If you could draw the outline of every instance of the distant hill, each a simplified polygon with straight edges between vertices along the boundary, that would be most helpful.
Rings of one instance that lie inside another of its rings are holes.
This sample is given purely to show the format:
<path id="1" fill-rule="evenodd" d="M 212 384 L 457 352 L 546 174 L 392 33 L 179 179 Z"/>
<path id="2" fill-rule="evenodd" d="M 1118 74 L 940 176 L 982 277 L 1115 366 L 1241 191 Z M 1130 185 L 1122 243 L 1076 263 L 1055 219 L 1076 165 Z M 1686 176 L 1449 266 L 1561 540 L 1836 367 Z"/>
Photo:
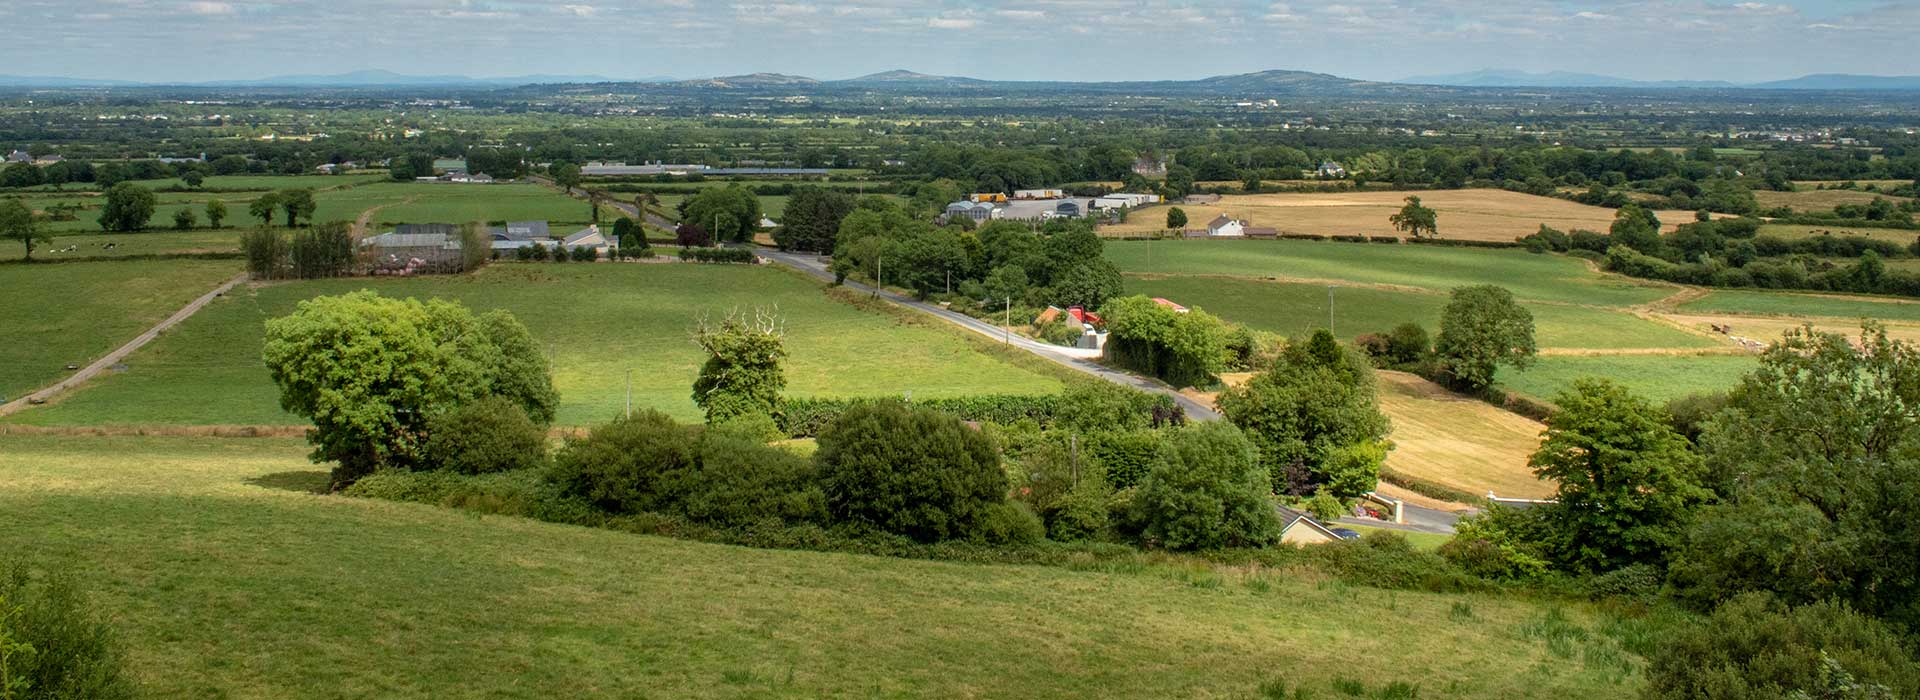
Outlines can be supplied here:
<path id="1" fill-rule="evenodd" d="M 1920 76 L 1881 76 L 1846 74 L 1815 74 L 1793 79 L 1752 84 L 1746 87 L 1762 89 L 1823 90 L 1920 90 Z"/>
<path id="2" fill-rule="evenodd" d="M 830 81 L 839 84 L 861 85 L 866 84 L 888 85 L 911 84 L 918 85 L 969 86 L 984 86 L 991 85 L 992 81 L 963 77 L 931 75 L 905 70 L 893 70 L 842 80 Z"/>
<path id="3" fill-rule="evenodd" d="M 822 82 L 809 77 L 761 72 L 743 75 L 726 76 L 695 80 L 679 81 L 676 85 L 690 87 L 735 88 L 748 88 L 786 86 L 807 86 L 818 85 Z"/>
<path id="4" fill-rule="evenodd" d="M 1471 87 L 1607 88 L 1692 88 L 1849 91 L 1860 90 L 1920 90 L 1920 76 L 1879 76 L 1844 74 L 1816 74 L 1793 79 L 1752 83 L 1737 83 L 1725 81 L 1644 81 L 1605 75 L 1559 71 L 1538 73 L 1513 70 L 1487 69 L 1464 73 L 1408 77 L 1397 82 L 1407 84 Z"/>
<path id="5" fill-rule="evenodd" d="M 1734 83 L 1723 81 L 1644 81 L 1597 74 L 1559 71 L 1545 72 L 1532 72 L 1513 70 L 1487 69 L 1464 73 L 1408 77 L 1398 83 L 1468 87 L 1533 87 L 1556 88 L 1603 88 L 1620 87 L 1643 88 L 1727 88 L 1738 87 Z"/>

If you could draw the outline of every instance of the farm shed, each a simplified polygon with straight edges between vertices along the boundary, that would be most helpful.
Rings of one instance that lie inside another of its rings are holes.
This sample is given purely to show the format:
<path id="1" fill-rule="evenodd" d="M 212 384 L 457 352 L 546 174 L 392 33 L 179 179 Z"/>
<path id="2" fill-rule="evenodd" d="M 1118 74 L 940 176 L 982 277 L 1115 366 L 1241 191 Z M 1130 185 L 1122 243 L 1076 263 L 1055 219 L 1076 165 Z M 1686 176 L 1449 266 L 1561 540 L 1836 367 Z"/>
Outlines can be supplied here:
<path id="1" fill-rule="evenodd" d="M 363 239 L 360 244 L 375 272 L 407 274 L 418 272 L 436 272 L 458 270 L 463 265 L 462 244 L 459 236 L 442 233 L 408 233 L 393 232 Z"/>

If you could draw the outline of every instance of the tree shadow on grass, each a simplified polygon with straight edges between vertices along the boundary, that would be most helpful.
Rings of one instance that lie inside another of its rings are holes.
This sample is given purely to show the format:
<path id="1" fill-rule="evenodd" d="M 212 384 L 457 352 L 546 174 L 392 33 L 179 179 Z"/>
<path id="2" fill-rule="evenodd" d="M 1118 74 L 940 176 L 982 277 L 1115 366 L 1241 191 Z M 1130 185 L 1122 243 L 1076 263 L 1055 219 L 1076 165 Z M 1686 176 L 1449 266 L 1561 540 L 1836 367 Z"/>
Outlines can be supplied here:
<path id="1" fill-rule="evenodd" d="M 264 488 L 310 494 L 326 494 L 330 483 L 329 472 L 324 470 L 311 470 L 309 471 L 291 471 L 268 474 L 246 479 L 244 483 Z"/>

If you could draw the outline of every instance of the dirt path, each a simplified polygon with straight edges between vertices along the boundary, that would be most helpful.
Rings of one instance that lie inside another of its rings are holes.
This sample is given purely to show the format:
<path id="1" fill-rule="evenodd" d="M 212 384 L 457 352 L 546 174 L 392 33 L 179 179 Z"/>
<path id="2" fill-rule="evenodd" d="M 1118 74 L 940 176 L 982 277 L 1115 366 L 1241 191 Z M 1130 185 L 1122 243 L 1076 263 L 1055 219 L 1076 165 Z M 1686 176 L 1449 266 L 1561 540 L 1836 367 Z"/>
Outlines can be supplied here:
<path id="1" fill-rule="evenodd" d="M 203 295 L 125 344 L 83 368 L 68 378 L 57 383 L 0 406 L 0 417 L 15 413 L 82 384 L 113 365 L 117 364 L 164 332 L 195 314 L 213 300 L 242 283 L 248 278 L 244 273 L 227 281 L 211 291 Z"/>
<path id="2" fill-rule="evenodd" d="M 400 201 L 377 205 L 364 210 L 357 218 L 352 228 L 352 236 L 357 239 L 365 236 L 373 216 L 382 210 L 391 207 L 413 203 L 419 195 L 410 195 Z"/>

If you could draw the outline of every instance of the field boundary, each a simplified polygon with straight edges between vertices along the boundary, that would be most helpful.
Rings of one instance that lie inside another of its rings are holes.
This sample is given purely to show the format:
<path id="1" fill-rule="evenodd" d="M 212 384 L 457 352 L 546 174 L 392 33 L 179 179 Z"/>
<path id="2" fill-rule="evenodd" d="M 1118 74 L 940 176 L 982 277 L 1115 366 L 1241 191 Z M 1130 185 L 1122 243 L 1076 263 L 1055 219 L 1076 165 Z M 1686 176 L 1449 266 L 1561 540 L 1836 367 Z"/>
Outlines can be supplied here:
<path id="1" fill-rule="evenodd" d="M 48 399 L 83 384 L 104 370 L 118 363 L 156 338 L 162 333 L 192 316 L 212 301 L 247 280 L 248 276 L 244 272 L 194 300 L 162 321 L 111 352 L 93 362 L 66 379 L 0 406 L 0 418 L 44 402 Z"/>

